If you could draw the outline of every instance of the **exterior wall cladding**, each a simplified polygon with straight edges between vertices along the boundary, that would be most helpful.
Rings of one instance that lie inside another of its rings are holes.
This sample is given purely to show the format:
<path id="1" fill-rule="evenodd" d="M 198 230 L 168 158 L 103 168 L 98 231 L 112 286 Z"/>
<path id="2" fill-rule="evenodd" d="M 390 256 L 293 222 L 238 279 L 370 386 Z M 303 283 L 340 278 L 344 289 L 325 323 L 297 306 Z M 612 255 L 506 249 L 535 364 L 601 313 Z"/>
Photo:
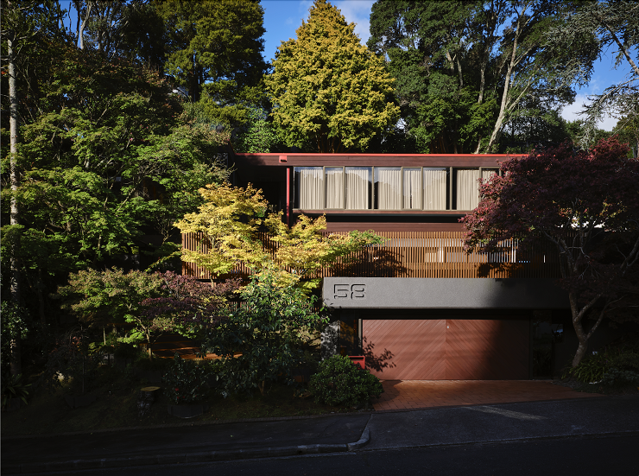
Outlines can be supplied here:
<path id="1" fill-rule="evenodd" d="M 372 230 L 387 240 L 384 244 L 364 250 L 356 263 L 324 272 L 323 298 L 334 319 L 329 347 L 345 355 L 366 355 L 367 367 L 383 379 L 521 379 L 550 377 L 566 364 L 573 346 L 567 296 L 552 283 L 559 275 L 558 259 L 552 247 L 541 247 L 525 255 L 518 251 L 516 241 L 507 241 L 495 254 L 465 253 L 462 248 L 463 230 L 458 220 L 478 204 L 478 180 L 499 172 L 499 164 L 511 155 L 435 155 L 315 154 L 289 153 L 285 154 L 235 154 L 234 185 L 245 186 L 250 183 L 263 190 L 266 199 L 284 212 L 284 219 L 291 225 L 301 213 L 313 217 L 326 215 L 328 233 Z M 202 270 L 184 263 L 183 273 L 201 276 Z M 194 245 L 193 238 L 185 235 L 182 242 L 186 248 Z"/>

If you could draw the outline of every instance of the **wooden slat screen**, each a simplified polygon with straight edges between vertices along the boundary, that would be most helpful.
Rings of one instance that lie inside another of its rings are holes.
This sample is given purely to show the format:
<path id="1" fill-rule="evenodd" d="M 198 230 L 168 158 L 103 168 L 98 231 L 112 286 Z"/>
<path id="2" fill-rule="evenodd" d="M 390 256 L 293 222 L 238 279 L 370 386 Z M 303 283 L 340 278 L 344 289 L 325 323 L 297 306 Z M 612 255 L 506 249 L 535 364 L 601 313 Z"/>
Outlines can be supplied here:
<path id="1" fill-rule="evenodd" d="M 379 232 L 378 235 L 386 239 L 385 244 L 368 247 L 360 252 L 343 260 L 330 269 L 323 269 L 313 277 L 346 276 L 371 277 L 452 278 L 506 278 L 510 277 L 531 278 L 559 278 L 560 274 L 558 255 L 555 247 L 551 244 L 538 245 L 530 251 L 522 252 L 518 250 L 518 243 L 516 239 L 502 241 L 497 251 L 488 254 L 474 249 L 469 255 L 463 250 L 463 232 Z M 192 263 L 183 263 L 183 274 L 189 275 L 208 280 L 211 276 L 207 270 Z M 207 251 L 196 234 L 182 234 L 182 244 L 185 249 Z M 244 264 L 239 264 L 227 277 L 245 277 L 251 274 Z M 272 242 L 266 233 L 259 237 L 272 254 L 276 252 L 277 243 Z"/>

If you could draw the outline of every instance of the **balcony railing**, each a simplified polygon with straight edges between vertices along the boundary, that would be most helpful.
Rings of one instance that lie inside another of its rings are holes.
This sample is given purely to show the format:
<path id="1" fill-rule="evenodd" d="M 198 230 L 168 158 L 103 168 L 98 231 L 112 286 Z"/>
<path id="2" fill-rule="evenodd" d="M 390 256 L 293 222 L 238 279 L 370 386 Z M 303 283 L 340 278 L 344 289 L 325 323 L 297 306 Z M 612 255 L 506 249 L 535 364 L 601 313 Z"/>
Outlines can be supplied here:
<path id="1" fill-rule="evenodd" d="M 501 242 L 497 250 L 488 254 L 480 250 L 474 250 L 468 253 L 463 249 L 463 234 L 459 232 L 381 232 L 377 234 L 386 240 L 383 244 L 371 246 L 339 262 L 331 268 L 325 268 L 311 277 L 348 276 L 374 277 L 435 278 L 560 278 L 558 252 L 552 244 L 540 244 L 525 252 L 519 250 L 518 241 L 514 239 Z M 195 234 L 182 234 L 183 249 L 208 251 L 206 243 Z M 183 274 L 195 276 L 202 279 L 208 279 L 212 276 L 207 270 L 192 263 L 183 263 Z M 251 274 L 251 270 L 240 263 L 228 276 L 246 277 Z M 265 233 L 259 236 L 265 247 L 274 255 L 278 244 L 271 241 Z"/>

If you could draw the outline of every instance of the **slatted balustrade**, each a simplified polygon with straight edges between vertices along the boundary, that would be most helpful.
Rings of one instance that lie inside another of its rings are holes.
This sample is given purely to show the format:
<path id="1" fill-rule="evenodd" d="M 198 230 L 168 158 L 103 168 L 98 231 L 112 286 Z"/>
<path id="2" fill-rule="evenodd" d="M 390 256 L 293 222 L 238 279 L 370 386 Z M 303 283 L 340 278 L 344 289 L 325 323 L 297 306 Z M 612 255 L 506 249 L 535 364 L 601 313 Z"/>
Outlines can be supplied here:
<path id="1" fill-rule="evenodd" d="M 538 245 L 531 250 L 524 253 L 518 249 L 518 241 L 514 239 L 503 241 L 495 252 L 489 253 L 474 250 L 467 254 L 463 247 L 463 232 L 380 232 L 376 233 L 386 240 L 383 244 L 370 246 L 359 252 L 340 261 L 331 269 L 324 268 L 312 277 L 346 276 L 377 277 L 436 278 L 506 278 L 510 277 L 531 278 L 559 278 L 560 274 L 558 255 L 555 247 L 551 243 Z M 182 234 L 183 249 L 209 251 L 201 236 L 193 234 Z M 211 276 L 207 270 L 192 263 L 183 263 L 183 274 L 189 275 L 208 280 Z M 271 240 L 267 234 L 262 234 L 258 237 L 265 245 L 273 257 L 279 244 Z M 252 272 L 241 263 L 228 276 L 246 277 Z"/>

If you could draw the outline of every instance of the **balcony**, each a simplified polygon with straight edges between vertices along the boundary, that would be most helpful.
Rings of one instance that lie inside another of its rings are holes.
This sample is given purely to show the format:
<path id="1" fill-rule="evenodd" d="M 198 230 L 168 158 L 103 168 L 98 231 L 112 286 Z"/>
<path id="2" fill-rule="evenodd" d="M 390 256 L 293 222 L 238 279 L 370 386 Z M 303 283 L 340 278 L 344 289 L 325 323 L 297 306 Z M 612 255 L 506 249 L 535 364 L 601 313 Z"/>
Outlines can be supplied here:
<path id="1" fill-rule="evenodd" d="M 506 240 L 492 253 L 481 252 L 477 250 L 467 253 L 463 248 L 463 232 L 381 232 L 377 234 L 386 239 L 385 244 L 372 246 L 361 251 L 346 262 L 339 263 L 331 269 L 323 269 L 312 277 L 316 278 L 338 276 L 424 278 L 560 278 L 560 269 L 557 251 L 552 244 L 539 245 L 525 253 L 518 249 L 518 240 Z M 185 249 L 206 251 L 207 247 L 199 236 L 192 234 L 182 234 L 182 244 Z M 183 263 L 182 273 L 204 279 L 210 279 L 211 275 L 207 270 L 192 263 Z M 247 277 L 251 271 L 241 264 L 228 277 Z M 274 252 L 278 243 L 271 242 L 265 233 L 259 237 L 268 249 Z"/>

